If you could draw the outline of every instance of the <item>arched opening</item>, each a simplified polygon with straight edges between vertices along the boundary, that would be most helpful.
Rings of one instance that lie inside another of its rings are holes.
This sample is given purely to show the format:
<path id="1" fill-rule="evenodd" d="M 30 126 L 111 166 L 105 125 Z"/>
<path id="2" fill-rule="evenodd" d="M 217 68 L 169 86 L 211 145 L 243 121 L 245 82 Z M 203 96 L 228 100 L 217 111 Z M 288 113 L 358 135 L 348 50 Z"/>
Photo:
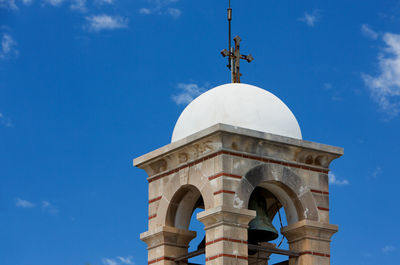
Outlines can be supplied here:
<path id="1" fill-rule="evenodd" d="M 166 225 L 177 228 L 196 232 L 196 237 L 188 244 L 188 252 L 193 252 L 205 247 L 205 236 L 204 225 L 196 219 L 197 214 L 205 209 L 203 197 L 198 189 L 192 185 L 184 185 L 173 196 L 168 208 L 166 218 Z M 198 255 L 192 258 L 189 258 L 189 264 L 205 264 L 205 255 Z"/>
<path id="2" fill-rule="evenodd" d="M 290 196 L 278 188 L 276 184 L 266 183 L 262 183 L 253 190 L 249 198 L 248 208 L 256 211 L 257 215 L 249 224 L 248 240 L 249 244 L 249 265 L 274 264 L 288 264 L 288 257 L 284 255 L 277 255 L 267 251 L 267 249 L 276 249 L 289 251 L 289 246 L 286 237 L 280 232 L 283 227 L 287 226 L 289 221 L 292 221 L 298 217 L 291 212 L 288 216 L 286 210 L 291 211 L 295 210 L 294 204 L 287 201 Z M 257 250 L 253 250 L 252 246 L 256 245 L 262 248 Z M 256 200 L 261 200 L 263 203 L 255 203 Z M 265 247 L 265 251 L 261 250 Z"/>

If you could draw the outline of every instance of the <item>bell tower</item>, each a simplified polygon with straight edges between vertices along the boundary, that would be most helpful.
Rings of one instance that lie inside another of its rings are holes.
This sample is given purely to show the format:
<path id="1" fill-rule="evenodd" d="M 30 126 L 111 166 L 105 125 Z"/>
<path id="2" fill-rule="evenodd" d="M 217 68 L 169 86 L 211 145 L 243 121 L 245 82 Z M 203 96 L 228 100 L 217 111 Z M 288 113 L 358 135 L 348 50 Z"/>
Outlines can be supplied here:
<path id="1" fill-rule="evenodd" d="M 191 258 L 204 254 L 205 265 L 267 265 L 271 255 L 284 255 L 288 259 L 278 265 L 330 265 L 330 238 L 338 231 L 338 227 L 329 222 L 329 186 L 328 175 L 331 162 L 343 155 L 343 149 L 331 146 L 303 140 L 299 124 L 290 109 L 278 98 L 264 89 L 241 83 L 240 61 L 245 60 L 250 63 L 254 58 L 250 55 L 241 55 L 239 35 L 234 38 L 234 48 L 231 42 L 231 31 L 232 11 L 229 0 L 228 16 L 229 34 L 229 47 L 220 53 L 228 59 L 228 68 L 231 74 L 231 83 L 216 87 L 204 93 L 190 103 L 181 114 L 175 126 L 171 143 L 134 160 L 134 165 L 147 171 L 149 184 L 148 231 L 141 234 L 141 239 L 148 245 L 148 265 L 177 265 L 190 264 Z M 188 230 L 192 216 L 197 208 L 204 210 L 195 217 L 204 224 L 205 236 L 195 251 L 188 252 L 190 242 L 196 237 L 196 232 Z M 272 221 L 276 215 L 280 216 L 281 208 L 285 213 L 287 225 L 277 230 Z M 273 241 L 278 238 L 286 238 L 288 248 L 282 248 Z"/>
<path id="2" fill-rule="evenodd" d="M 290 109 L 277 97 L 265 90 L 254 86 L 238 83 L 230 83 L 212 89 L 201 95 L 188 105 L 176 123 L 171 143 L 134 160 L 134 165 L 147 171 L 149 184 L 148 231 L 141 234 L 141 239 L 148 245 L 148 264 L 161 265 L 188 264 L 190 258 L 204 253 L 205 265 L 252 264 L 268 264 L 269 255 L 286 255 L 288 260 L 281 264 L 300 265 L 330 265 L 330 244 L 332 235 L 338 231 L 338 227 L 329 223 L 329 188 L 328 175 L 330 162 L 344 154 L 342 148 L 302 140 L 300 127 Z M 189 230 L 191 216 L 196 208 L 205 209 L 195 217 L 205 225 L 205 246 L 188 254 L 188 247 L 191 240 L 196 237 L 196 232 Z M 287 226 L 277 230 L 270 222 L 281 207 L 285 211 Z M 279 233 L 287 239 L 289 249 L 282 249 L 270 243 Z"/>

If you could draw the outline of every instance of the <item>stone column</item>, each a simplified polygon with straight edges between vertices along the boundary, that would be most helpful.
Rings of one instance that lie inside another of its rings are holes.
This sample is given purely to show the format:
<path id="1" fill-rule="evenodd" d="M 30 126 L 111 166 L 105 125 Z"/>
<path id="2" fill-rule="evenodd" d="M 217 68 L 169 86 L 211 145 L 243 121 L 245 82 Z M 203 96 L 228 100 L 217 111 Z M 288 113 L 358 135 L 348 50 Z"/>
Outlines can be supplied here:
<path id="1" fill-rule="evenodd" d="M 296 258 L 290 258 L 290 265 L 330 265 L 330 244 L 332 235 L 338 231 L 338 226 L 309 220 L 303 220 L 294 224 L 284 227 L 281 231 L 287 238 L 291 250 L 300 253 L 300 256 Z"/>
<path id="2" fill-rule="evenodd" d="M 159 227 L 151 231 L 146 232 L 141 234 L 140 238 L 148 245 L 148 265 L 176 265 L 174 258 L 187 254 L 189 242 L 196 237 L 196 232 L 187 230 L 179 229 L 172 227 L 165 226 L 163 227 Z"/>
<path id="3" fill-rule="evenodd" d="M 196 218 L 205 225 L 206 235 L 206 265 L 248 265 L 248 258 L 247 235 L 248 223 L 256 216 L 255 211 L 244 209 L 237 209 L 220 206 L 215 208 L 207 210 L 198 214 Z"/>

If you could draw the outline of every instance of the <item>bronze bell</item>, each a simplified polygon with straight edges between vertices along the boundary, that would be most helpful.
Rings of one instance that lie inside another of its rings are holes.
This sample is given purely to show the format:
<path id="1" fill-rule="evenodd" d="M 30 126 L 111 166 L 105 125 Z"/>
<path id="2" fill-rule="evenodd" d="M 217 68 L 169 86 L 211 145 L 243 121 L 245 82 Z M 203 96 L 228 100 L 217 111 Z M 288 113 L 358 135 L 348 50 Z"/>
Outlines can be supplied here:
<path id="1" fill-rule="evenodd" d="M 256 188 L 250 198 L 249 205 L 248 209 L 256 211 L 256 217 L 249 223 L 248 236 L 248 243 L 253 245 L 257 245 L 262 242 L 267 242 L 278 238 L 279 234 L 278 232 L 272 224 L 271 219 L 268 215 L 266 198 L 264 196 L 261 188 Z"/>

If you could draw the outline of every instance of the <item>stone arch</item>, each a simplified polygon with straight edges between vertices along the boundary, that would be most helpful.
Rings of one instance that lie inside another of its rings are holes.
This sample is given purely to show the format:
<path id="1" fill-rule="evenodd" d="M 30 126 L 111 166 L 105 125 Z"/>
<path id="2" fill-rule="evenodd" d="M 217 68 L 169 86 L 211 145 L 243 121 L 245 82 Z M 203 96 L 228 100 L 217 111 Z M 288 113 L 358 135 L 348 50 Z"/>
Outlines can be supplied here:
<path id="1" fill-rule="evenodd" d="M 281 203 L 285 210 L 288 225 L 293 224 L 304 219 L 318 221 L 319 219 L 317 205 L 310 191 L 300 176 L 296 174 L 293 170 L 288 167 L 276 164 L 271 164 L 267 163 L 255 167 L 248 171 L 242 179 L 238 189 L 235 194 L 234 206 L 238 208 L 247 208 L 250 197 L 253 191 L 257 187 L 263 187 L 273 194 Z"/>
<path id="2" fill-rule="evenodd" d="M 190 185 L 186 185 L 181 187 L 174 195 L 168 207 L 166 217 L 165 223 L 167 226 L 174 227 L 181 229 L 188 229 L 190 223 L 191 217 L 195 209 L 199 206 L 204 207 L 203 199 L 199 190 L 194 186 Z"/>
<path id="3" fill-rule="evenodd" d="M 211 185 L 207 178 L 200 178 L 195 174 L 189 178 L 188 170 L 186 173 L 179 173 L 172 177 L 168 184 L 166 186 L 157 211 L 157 224 L 163 226 L 167 225 L 168 226 L 184 229 L 188 228 L 193 209 L 196 205 L 197 201 L 202 198 L 205 210 L 214 207 L 214 198 Z"/>

